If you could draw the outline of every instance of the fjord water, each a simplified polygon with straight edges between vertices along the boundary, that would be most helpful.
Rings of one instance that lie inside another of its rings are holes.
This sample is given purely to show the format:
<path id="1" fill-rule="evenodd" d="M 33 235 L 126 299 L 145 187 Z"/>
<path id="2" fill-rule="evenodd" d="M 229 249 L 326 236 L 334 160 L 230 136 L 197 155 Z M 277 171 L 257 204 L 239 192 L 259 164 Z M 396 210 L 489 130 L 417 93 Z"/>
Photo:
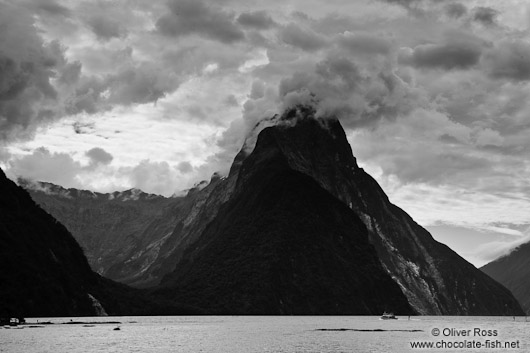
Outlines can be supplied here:
<path id="1" fill-rule="evenodd" d="M 401 317 L 397 320 L 382 320 L 373 316 L 339 316 L 331 317 L 309 316 L 287 317 L 269 316 L 265 317 L 251 316 L 213 316 L 181 317 L 98 317 L 38 319 L 41 323 L 48 320 L 55 324 L 19 329 L 0 329 L 0 352 L 19 353 L 136 352 L 228 352 L 232 353 L 263 352 L 402 352 L 423 351 L 419 349 L 411 349 L 411 342 L 463 341 L 468 340 L 487 341 L 519 341 L 519 348 L 501 349 L 430 349 L 430 351 L 440 351 L 475 352 L 483 350 L 493 352 L 511 351 L 523 352 L 530 348 L 530 342 L 526 342 L 530 325 L 523 317 L 486 317 L 410 317 Z M 472 335 L 475 328 L 498 331 L 496 337 L 468 337 L 456 336 L 456 332 L 471 330 Z M 71 321 L 92 322 L 86 326 L 82 324 L 66 324 Z M 440 336 L 434 337 L 431 332 L 436 328 L 441 331 Z M 103 322 L 120 321 L 119 325 Z M 37 319 L 28 319 L 32 323 L 37 323 Z M 115 331 L 116 326 L 121 328 Z"/>

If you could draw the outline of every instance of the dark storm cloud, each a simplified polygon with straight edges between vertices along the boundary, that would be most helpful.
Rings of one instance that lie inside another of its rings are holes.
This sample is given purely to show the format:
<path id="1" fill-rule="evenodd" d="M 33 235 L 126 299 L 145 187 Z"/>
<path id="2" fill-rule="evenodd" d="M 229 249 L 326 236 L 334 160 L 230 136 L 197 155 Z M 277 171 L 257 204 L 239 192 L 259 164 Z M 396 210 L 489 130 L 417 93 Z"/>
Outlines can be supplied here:
<path id="1" fill-rule="evenodd" d="M 276 25 L 276 24 L 270 16 L 266 11 L 255 11 L 253 12 L 244 12 L 237 18 L 237 22 L 243 26 L 249 27 L 257 29 L 267 29 L 272 27 Z"/>
<path id="2" fill-rule="evenodd" d="M 86 152 L 85 154 L 90 160 L 90 164 L 93 165 L 99 165 L 97 164 L 107 165 L 111 163 L 114 157 L 109 153 L 103 149 L 98 147 L 95 147 Z"/>
<path id="3" fill-rule="evenodd" d="M 141 63 L 136 66 L 122 68 L 119 72 L 107 75 L 103 77 L 81 77 L 78 82 L 74 91 L 66 101 L 66 113 L 73 114 L 84 112 L 90 114 L 111 109 L 114 105 L 129 106 L 135 104 L 140 104 L 153 102 L 157 101 L 168 93 L 173 91 L 178 88 L 180 82 L 176 75 L 167 72 L 156 67 L 151 63 Z"/>
<path id="4" fill-rule="evenodd" d="M 70 63 L 66 63 L 64 67 L 58 78 L 58 82 L 61 84 L 70 85 L 72 85 L 78 82 L 81 75 L 82 64 L 79 62 L 74 62 Z"/>
<path id="5" fill-rule="evenodd" d="M 126 32 L 119 22 L 113 20 L 105 16 L 100 15 L 91 17 L 87 22 L 98 39 L 104 41 L 114 38 L 126 37 Z"/>
<path id="6" fill-rule="evenodd" d="M 515 81 L 525 81 L 530 80 L 530 46 L 528 43 L 520 41 L 502 41 L 494 48 L 485 54 L 483 62 L 485 68 L 487 72 L 491 77 L 501 79 L 509 79 Z"/>
<path id="7" fill-rule="evenodd" d="M 208 5 L 201 1 L 197 0 L 173 0 L 168 3 L 170 13 L 164 15 L 156 22 L 156 27 L 162 34 L 170 36 L 180 36 L 192 34 L 197 34 L 224 43 L 232 43 L 244 39 L 244 33 L 234 22 L 234 14 L 225 11 L 216 7 Z"/>
<path id="8" fill-rule="evenodd" d="M 305 51 L 312 52 L 320 49 L 324 47 L 327 43 L 326 39 L 322 36 L 314 32 L 309 29 L 303 29 L 295 24 L 289 24 L 281 30 L 280 35 L 281 39 L 286 43 L 294 47 L 297 47 Z"/>
<path id="9" fill-rule="evenodd" d="M 496 18 L 499 13 L 498 11 L 492 8 L 486 7 L 477 7 L 472 10 L 473 12 L 473 19 L 476 21 L 488 26 L 493 25 L 496 23 Z"/>
<path id="10" fill-rule="evenodd" d="M 414 4 L 416 4 L 421 0 L 380 0 L 388 3 L 400 5 L 407 8 Z"/>
<path id="11" fill-rule="evenodd" d="M 318 117 L 338 117 L 346 128 L 355 128 L 371 125 L 383 118 L 393 120 L 397 115 L 409 112 L 416 98 L 416 94 L 411 91 L 407 84 L 392 72 L 383 68 L 367 71 L 344 55 L 335 54 L 316 64 L 314 72 L 300 71 L 287 78 L 282 79 L 279 86 L 279 95 L 283 106 L 280 110 L 300 104 L 313 106 Z"/>
<path id="12" fill-rule="evenodd" d="M 100 110 L 100 99 L 101 95 L 106 89 L 104 82 L 100 79 L 92 77 L 88 78 L 83 76 L 75 89 L 71 97 L 68 98 L 65 103 L 65 109 L 67 114 L 74 114 L 82 112 L 93 114 Z"/>
<path id="13" fill-rule="evenodd" d="M 467 8 L 463 4 L 457 3 L 452 3 L 447 5 L 446 4 L 445 10 L 446 12 L 450 17 L 459 18 L 463 16 L 467 13 Z"/>
<path id="14" fill-rule="evenodd" d="M 482 42 L 477 38 L 456 32 L 447 35 L 446 42 L 439 44 L 427 44 L 416 46 L 411 53 L 402 53 L 399 58 L 400 63 L 409 65 L 420 68 L 439 68 L 448 70 L 455 69 L 464 69 L 472 67 L 478 63 L 482 53 Z"/>
<path id="15" fill-rule="evenodd" d="M 340 35 L 338 39 L 338 43 L 343 47 L 355 53 L 368 54 L 381 54 L 385 55 L 389 53 L 391 49 L 391 43 L 387 40 L 383 38 L 370 34 L 366 33 L 353 33 L 347 32 L 346 34 Z"/>
<path id="16" fill-rule="evenodd" d="M 32 17 L 15 6 L 0 3 L 0 22 L 2 26 L 0 37 L 0 96 L 0 139 L 19 137 L 25 134 L 31 133 L 35 123 L 53 119 L 56 107 L 57 92 L 51 82 L 63 68 L 67 61 L 64 57 L 63 48 L 55 41 L 44 43 L 37 33 Z"/>
<path id="17" fill-rule="evenodd" d="M 154 102 L 165 96 L 166 92 L 174 89 L 178 84 L 173 84 L 172 77 L 166 77 L 164 72 L 148 64 L 144 64 L 137 67 L 130 68 L 108 78 L 106 83 L 110 91 L 108 102 L 123 105 L 129 105 L 135 103 L 143 103 Z"/>
<path id="18" fill-rule="evenodd" d="M 29 7 L 33 7 L 37 12 L 48 14 L 46 15 L 56 16 L 71 17 L 71 10 L 65 7 L 58 3 L 54 0 L 40 0 L 38 1 L 30 2 L 26 5 Z"/>
<path id="19" fill-rule="evenodd" d="M 359 68 L 352 62 L 346 58 L 342 57 L 331 57 L 317 64 L 314 73 L 297 72 L 290 77 L 281 80 L 279 88 L 279 93 L 280 97 L 285 97 L 289 94 L 306 89 L 313 94 L 320 98 L 332 95 L 340 95 L 346 97 L 354 90 L 361 78 Z"/>

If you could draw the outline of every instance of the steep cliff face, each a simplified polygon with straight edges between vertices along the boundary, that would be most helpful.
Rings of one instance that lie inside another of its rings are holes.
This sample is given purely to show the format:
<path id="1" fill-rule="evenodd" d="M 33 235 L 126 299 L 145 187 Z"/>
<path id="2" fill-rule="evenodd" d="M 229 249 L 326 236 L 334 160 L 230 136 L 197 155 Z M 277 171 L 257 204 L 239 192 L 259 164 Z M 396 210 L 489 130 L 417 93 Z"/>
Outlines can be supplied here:
<path id="1" fill-rule="evenodd" d="M 530 243 L 525 243 L 516 248 L 509 254 L 499 258 L 481 267 L 482 271 L 509 289 L 518 300 L 526 314 L 530 314 Z"/>
<path id="2" fill-rule="evenodd" d="M 370 241 L 375 247 L 385 269 L 399 285 L 416 311 L 421 314 L 472 315 L 486 315 L 513 314 L 521 312 L 520 306 L 508 290 L 482 273 L 446 246 L 434 240 L 429 233 L 415 222 L 402 210 L 391 203 L 376 181 L 361 168 L 357 164 L 340 123 L 334 119 L 316 119 L 310 108 L 297 108 L 286 112 L 278 125 L 264 130 L 273 137 L 269 138 L 281 152 L 291 169 L 309 176 L 325 189 L 350 208 L 362 219 L 369 231 Z M 270 147 L 264 144 L 256 146 L 253 154 L 266 154 Z M 242 170 L 240 178 L 245 178 L 245 171 Z"/>
<path id="3" fill-rule="evenodd" d="M 97 279 L 92 272 L 81 249 L 65 228 L 35 204 L 27 193 L 5 177 L 4 173 L 0 170 L 0 233 L 0 311 L 7 313 L 27 315 L 27 313 L 38 316 L 46 314 L 55 315 L 96 314 L 89 296 L 90 288 L 97 284 Z"/>
<path id="4" fill-rule="evenodd" d="M 355 213 L 326 191 L 309 177 L 290 168 L 282 152 L 266 141 L 270 136 L 265 131 L 260 135 L 258 146 L 267 145 L 266 152 L 253 153 L 242 164 L 237 185 L 229 201 L 221 206 L 217 215 L 197 239 L 184 253 L 175 270 L 165 278 L 155 293 L 163 297 L 172 298 L 204 308 L 208 312 L 223 314 L 376 314 L 391 309 L 401 314 L 411 313 L 411 309 L 399 287 L 382 268 L 373 246 L 369 243 L 367 229 Z"/>

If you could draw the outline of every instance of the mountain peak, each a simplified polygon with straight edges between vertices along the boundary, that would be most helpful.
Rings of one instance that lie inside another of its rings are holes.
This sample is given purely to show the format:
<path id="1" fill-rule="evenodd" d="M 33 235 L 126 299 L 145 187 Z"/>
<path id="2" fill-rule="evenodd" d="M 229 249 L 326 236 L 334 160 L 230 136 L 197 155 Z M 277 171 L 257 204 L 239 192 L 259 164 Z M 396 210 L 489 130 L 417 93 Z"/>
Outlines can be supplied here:
<path id="1" fill-rule="evenodd" d="M 236 157 L 234 164 L 241 165 L 245 159 L 245 170 L 240 171 L 238 184 L 246 179 L 245 174 L 251 169 L 258 168 L 265 161 L 264 167 L 268 165 L 268 159 L 282 157 L 291 168 L 312 177 L 326 189 L 334 188 L 338 185 L 342 184 L 344 179 L 348 179 L 360 169 L 350 147 L 344 130 L 338 119 L 333 117 L 321 118 L 315 116 L 315 111 L 312 107 L 304 106 L 297 106 L 288 110 L 283 114 L 274 118 L 276 124 L 264 128 L 259 134 L 253 152 L 245 158 L 241 156 Z M 337 190 L 336 195 L 342 195 L 341 191 Z M 350 200 L 341 199 L 347 204 Z M 329 182 L 336 185 L 324 185 Z"/>

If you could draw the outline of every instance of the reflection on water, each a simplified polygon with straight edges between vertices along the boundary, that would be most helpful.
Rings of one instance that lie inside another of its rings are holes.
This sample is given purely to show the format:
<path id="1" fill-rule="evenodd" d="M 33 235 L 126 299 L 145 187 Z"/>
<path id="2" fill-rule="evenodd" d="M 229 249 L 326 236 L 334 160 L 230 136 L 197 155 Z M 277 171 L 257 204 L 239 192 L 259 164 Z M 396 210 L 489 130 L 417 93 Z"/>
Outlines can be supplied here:
<path id="1" fill-rule="evenodd" d="M 520 340 L 519 349 L 508 349 L 513 352 L 524 352 L 528 345 L 525 341 L 530 325 L 524 318 L 500 317 L 412 317 L 402 317 L 397 320 L 381 320 L 377 317 L 356 316 L 334 317 L 242 317 L 115 317 L 28 319 L 28 324 L 21 329 L 0 329 L 0 352 L 21 353 L 45 352 L 56 353 L 97 352 L 264 352 L 407 352 L 412 351 L 410 344 L 416 341 L 437 342 L 443 340 L 449 342 L 469 340 L 500 342 Z M 484 330 L 497 330 L 497 337 L 472 337 L 475 327 Z M 476 352 L 478 349 L 457 349 L 458 352 Z M 433 329 L 440 329 L 440 336 L 432 336 Z M 461 333 L 469 331 L 471 336 L 462 337 Z"/>

